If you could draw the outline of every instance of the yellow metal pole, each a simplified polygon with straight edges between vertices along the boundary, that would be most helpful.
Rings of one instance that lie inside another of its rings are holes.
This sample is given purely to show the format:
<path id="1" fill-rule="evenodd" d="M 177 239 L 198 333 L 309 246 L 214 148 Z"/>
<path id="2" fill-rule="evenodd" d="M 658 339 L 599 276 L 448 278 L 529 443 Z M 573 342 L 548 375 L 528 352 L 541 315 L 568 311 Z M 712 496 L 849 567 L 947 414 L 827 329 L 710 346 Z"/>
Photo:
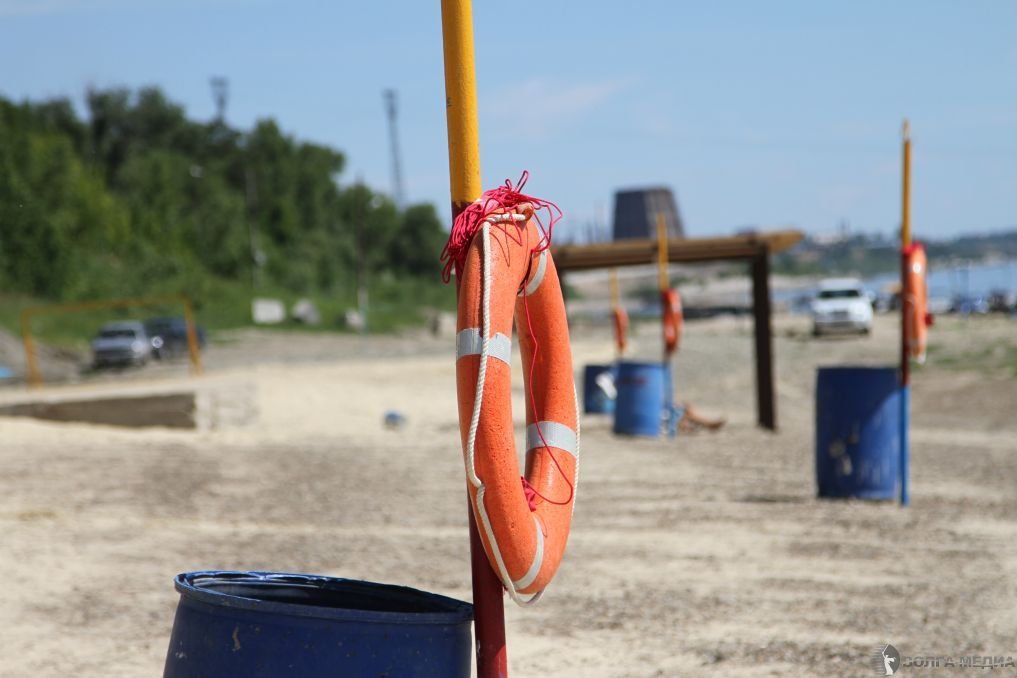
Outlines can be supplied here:
<path id="1" fill-rule="evenodd" d="M 902 127 L 903 147 L 902 170 L 901 268 L 900 304 L 901 308 L 900 411 L 899 455 L 900 493 L 900 505 L 909 505 L 909 440 L 910 362 L 909 346 L 911 340 L 908 320 L 914 312 L 913 300 L 908 289 L 909 262 L 907 252 L 911 245 L 910 196 L 911 145 L 909 121 L 905 119 Z"/>
<path id="2" fill-rule="evenodd" d="M 662 213 L 657 213 L 658 260 L 658 265 L 659 287 L 662 292 L 670 288 L 670 282 L 668 276 L 668 238 L 665 215 Z"/>
<path id="3" fill-rule="evenodd" d="M 611 268 L 609 272 L 610 298 L 611 297 L 612 308 L 617 311 L 621 306 L 621 302 L 617 268 Z"/>
<path id="4" fill-rule="evenodd" d="M 472 21 L 472 9 L 470 0 L 442 0 L 442 17 L 449 159 L 451 197 L 454 216 L 482 194 L 479 146 L 479 132 L 476 97 L 476 79 L 474 61 L 474 45 Z"/>
<path id="5" fill-rule="evenodd" d="M 625 335 L 626 328 L 623 319 L 623 311 L 621 305 L 621 300 L 617 269 L 612 267 L 609 272 L 609 278 L 610 294 L 615 326 L 615 336 L 619 360 L 624 353 Z"/>
<path id="6" fill-rule="evenodd" d="M 451 198 L 453 219 L 482 194 L 479 146 L 479 131 L 476 98 L 476 83 L 471 0 L 441 0 Z M 471 507 L 469 508 L 469 523 L 477 678 L 500 678 L 507 675 L 507 656 L 504 614 L 504 588 L 487 559 Z"/>
<path id="7" fill-rule="evenodd" d="M 910 181 L 911 151 L 910 128 L 909 121 L 905 119 L 902 126 L 903 146 L 902 198 L 901 244 L 903 249 L 911 245 L 910 202 Z"/>
<path id="8" fill-rule="evenodd" d="M 202 366 L 195 322 L 191 303 L 189 299 L 184 298 L 180 300 L 183 306 L 188 346 L 192 372 L 193 374 L 198 375 L 202 373 Z"/>
<path id="9" fill-rule="evenodd" d="M 662 331 L 664 336 L 663 349 L 663 355 L 664 363 L 668 363 L 671 355 L 667 347 L 666 312 L 665 308 L 669 303 L 667 296 L 670 285 L 668 273 L 669 250 L 666 220 L 664 212 L 658 212 L 656 218 L 658 246 L 658 267 L 659 287 L 661 292 L 662 312 Z"/>
<path id="10" fill-rule="evenodd" d="M 31 332 L 31 318 L 32 314 L 30 310 L 26 309 L 21 314 L 20 319 L 26 362 L 28 383 L 32 386 L 41 386 L 43 382 L 43 378 L 39 369 L 34 343 Z"/>
<path id="11" fill-rule="evenodd" d="M 907 268 L 906 251 L 911 244 L 910 203 L 910 173 L 911 157 L 910 126 L 908 120 L 904 119 L 902 127 L 902 199 L 901 232 L 901 280 L 900 291 L 901 323 L 901 383 L 905 386 L 909 385 L 910 369 L 908 323 L 907 321 L 911 312 L 911 304 L 907 291 L 907 280 L 908 272 Z"/>

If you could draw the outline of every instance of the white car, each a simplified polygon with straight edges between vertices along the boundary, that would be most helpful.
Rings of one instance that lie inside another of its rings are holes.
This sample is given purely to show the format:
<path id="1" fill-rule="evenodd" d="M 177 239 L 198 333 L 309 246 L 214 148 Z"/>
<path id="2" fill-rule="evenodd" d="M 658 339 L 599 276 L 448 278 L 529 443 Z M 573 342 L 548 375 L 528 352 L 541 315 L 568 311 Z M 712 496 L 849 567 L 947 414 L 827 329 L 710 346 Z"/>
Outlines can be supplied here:
<path id="1" fill-rule="evenodd" d="M 813 322 L 813 332 L 815 336 L 834 331 L 845 331 L 866 334 L 871 332 L 873 314 L 872 303 L 859 280 L 852 278 L 838 278 L 822 280 L 817 294 L 811 305 L 811 314 Z"/>

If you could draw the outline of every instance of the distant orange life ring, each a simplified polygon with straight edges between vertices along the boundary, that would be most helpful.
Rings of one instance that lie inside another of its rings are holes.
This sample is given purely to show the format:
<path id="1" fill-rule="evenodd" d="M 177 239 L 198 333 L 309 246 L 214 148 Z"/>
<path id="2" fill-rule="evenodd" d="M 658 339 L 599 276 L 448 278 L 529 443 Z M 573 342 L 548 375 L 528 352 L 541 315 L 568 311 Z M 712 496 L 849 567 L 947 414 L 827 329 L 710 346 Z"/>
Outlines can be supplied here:
<path id="1" fill-rule="evenodd" d="M 681 299 L 676 289 L 662 290 L 662 321 L 665 347 L 668 354 L 672 353 L 679 348 L 683 329 L 683 313 Z"/>
<path id="2" fill-rule="evenodd" d="M 924 363 L 926 356 L 928 327 L 932 325 L 932 317 L 928 310 L 927 270 L 928 266 L 924 245 L 916 242 L 904 250 L 905 263 L 904 292 L 907 312 L 904 319 L 907 324 L 908 343 L 907 350 L 909 355 L 920 363 Z"/>
<path id="3" fill-rule="evenodd" d="M 461 435 L 471 504 L 488 560 L 512 597 L 523 604 L 522 595 L 539 595 L 552 579 L 563 557 L 570 529 L 578 477 L 579 433 L 578 403 L 573 378 L 571 351 L 562 288 L 549 250 L 532 253 L 542 236 L 529 215 L 510 212 L 487 216 L 470 244 L 457 282 L 459 286 L 456 372 Z M 526 395 L 526 476 L 521 482 L 516 453 L 511 404 L 510 365 L 513 315 L 518 332 Z"/>
<path id="4" fill-rule="evenodd" d="M 619 354 L 623 353 L 627 344 L 627 333 L 629 322 L 628 315 L 624 308 L 618 307 L 613 309 L 613 318 L 615 339 Z"/>

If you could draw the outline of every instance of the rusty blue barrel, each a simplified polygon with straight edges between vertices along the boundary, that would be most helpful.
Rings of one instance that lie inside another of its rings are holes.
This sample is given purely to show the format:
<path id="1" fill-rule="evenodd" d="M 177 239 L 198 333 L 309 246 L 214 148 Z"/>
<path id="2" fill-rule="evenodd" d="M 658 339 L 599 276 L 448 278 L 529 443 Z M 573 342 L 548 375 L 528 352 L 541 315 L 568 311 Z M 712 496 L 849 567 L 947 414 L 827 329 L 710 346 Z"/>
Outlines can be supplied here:
<path id="1" fill-rule="evenodd" d="M 894 500 L 899 490 L 900 474 L 901 389 L 897 367 L 863 367 L 841 366 L 818 368 L 816 387 L 816 473 L 819 497 Z"/>
<path id="2" fill-rule="evenodd" d="M 615 405 L 614 433 L 656 437 L 664 430 L 671 418 L 672 406 L 670 369 L 668 364 L 628 361 L 620 361 L 616 381 L 617 397 Z"/>
<path id="3" fill-rule="evenodd" d="M 617 392 L 615 384 L 617 369 L 615 365 L 587 364 L 584 369 L 583 382 L 583 400 L 585 413 L 600 414 L 610 414 L 614 412 Z"/>
<path id="4" fill-rule="evenodd" d="M 197 678 L 201 676 L 243 676 L 251 678 L 323 678 L 327 676 L 470 676 L 472 605 L 461 601 L 405 587 L 313 575 L 263 572 L 202 571 L 179 574 L 174 581 L 180 596 L 165 665 L 164 678 Z"/>

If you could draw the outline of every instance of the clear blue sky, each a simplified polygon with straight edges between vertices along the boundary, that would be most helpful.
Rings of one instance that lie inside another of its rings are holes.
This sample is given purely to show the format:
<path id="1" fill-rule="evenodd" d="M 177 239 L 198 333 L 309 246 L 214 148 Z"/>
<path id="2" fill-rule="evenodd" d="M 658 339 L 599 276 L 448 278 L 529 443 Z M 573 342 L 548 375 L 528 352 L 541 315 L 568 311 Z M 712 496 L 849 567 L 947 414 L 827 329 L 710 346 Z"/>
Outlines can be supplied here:
<path id="1" fill-rule="evenodd" d="M 830 232 L 846 219 L 854 230 L 891 234 L 900 220 L 900 123 L 909 116 L 914 136 L 914 226 L 917 236 L 934 237 L 1017 228 L 1017 2 L 956 1 L 744 2 L 476 0 L 474 9 L 484 187 L 531 170 L 530 192 L 558 202 L 567 215 L 562 229 L 581 229 L 594 218 L 609 222 L 614 189 L 651 183 L 674 187 L 689 235 L 719 234 L 754 225 L 763 228 L 792 225 L 812 233 Z M 447 215 L 448 181 L 439 0 L 368 1 L 170 0 L 0 0 L 0 95 L 14 99 L 70 96 L 80 105 L 86 87 L 158 85 L 193 118 L 209 119 L 214 111 L 208 78 L 218 74 L 230 78 L 229 123 L 245 130 L 261 117 L 274 117 L 288 134 L 340 148 L 347 156 L 344 183 L 360 177 L 380 191 L 391 188 L 388 138 L 381 93 L 387 87 L 399 91 L 403 170 L 409 200 L 434 202 Z"/>

